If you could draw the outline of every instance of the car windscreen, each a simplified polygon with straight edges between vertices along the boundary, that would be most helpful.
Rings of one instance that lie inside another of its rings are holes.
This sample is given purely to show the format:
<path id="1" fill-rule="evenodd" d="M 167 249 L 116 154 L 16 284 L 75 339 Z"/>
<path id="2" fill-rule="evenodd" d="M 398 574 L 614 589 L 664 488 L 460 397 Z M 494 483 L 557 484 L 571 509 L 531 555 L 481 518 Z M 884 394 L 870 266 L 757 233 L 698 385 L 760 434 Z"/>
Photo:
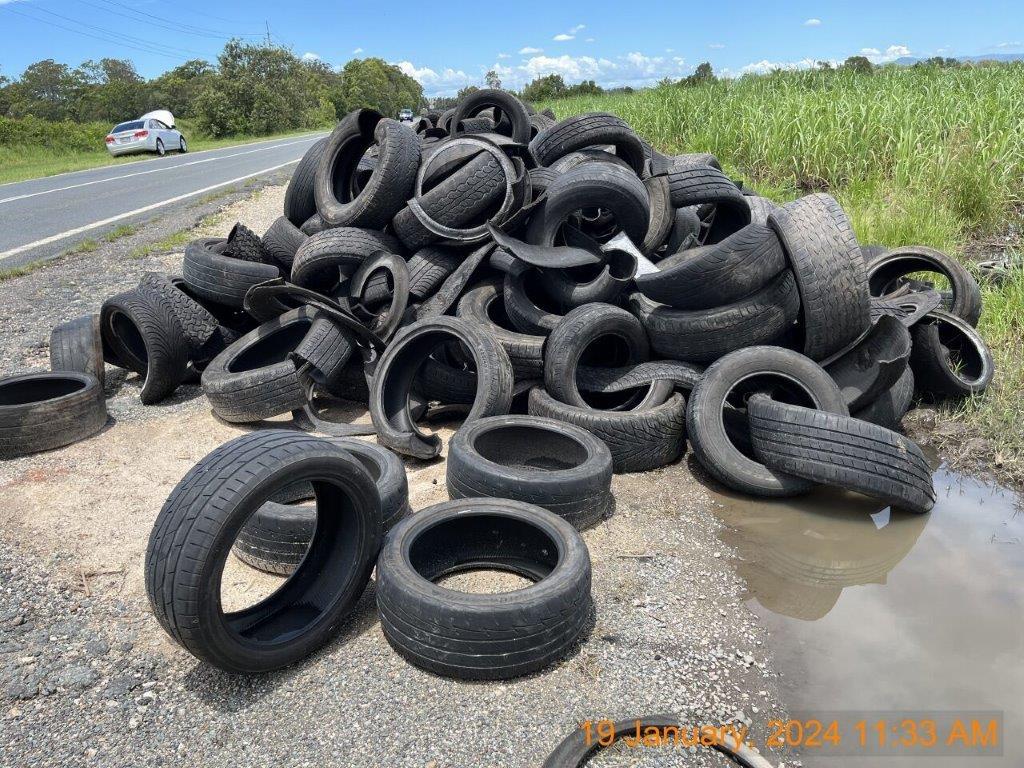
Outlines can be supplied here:
<path id="1" fill-rule="evenodd" d="M 112 129 L 111 133 L 116 133 L 131 130 L 138 130 L 144 128 L 144 121 L 132 121 L 119 124 Z"/>

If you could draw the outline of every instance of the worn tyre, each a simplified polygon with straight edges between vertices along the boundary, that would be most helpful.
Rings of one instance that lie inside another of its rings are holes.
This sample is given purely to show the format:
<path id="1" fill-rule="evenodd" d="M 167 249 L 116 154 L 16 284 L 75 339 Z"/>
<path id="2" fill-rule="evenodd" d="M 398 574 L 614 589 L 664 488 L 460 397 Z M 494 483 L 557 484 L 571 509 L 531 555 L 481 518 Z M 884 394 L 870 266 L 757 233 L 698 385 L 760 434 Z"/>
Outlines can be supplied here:
<path id="1" fill-rule="evenodd" d="M 884 392 L 871 402 L 852 415 L 859 420 L 866 421 L 893 430 L 899 430 L 903 418 L 910 409 L 913 402 L 915 383 L 912 369 L 908 366 L 902 375 L 890 389 Z"/>
<path id="2" fill-rule="evenodd" d="M 181 326 L 169 305 L 152 293 L 136 289 L 109 297 L 101 306 L 101 327 L 104 341 L 113 351 L 115 356 L 129 369 L 143 377 L 140 399 L 143 404 L 153 404 L 170 395 L 185 379 L 188 371 L 189 351 Z"/>
<path id="3" fill-rule="evenodd" d="M 592 433 L 608 446 L 612 456 L 614 473 L 621 473 L 648 471 L 674 462 L 685 453 L 686 439 L 686 402 L 680 394 L 674 394 L 663 403 L 652 408 L 639 411 L 597 411 L 564 404 L 554 398 L 541 387 L 536 387 L 529 393 L 529 415 L 546 417 L 578 426 Z"/>
<path id="4" fill-rule="evenodd" d="M 317 213 L 314 186 L 316 173 L 327 143 L 326 137 L 315 142 L 306 152 L 295 168 L 285 192 L 283 215 L 296 227 L 300 227 Z"/>
<path id="5" fill-rule="evenodd" d="M 509 136 L 517 143 L 526 145 L 531 139 L 531 124 L 530 117 L 524 104 L 512 94 L 503 90 L 489 88 L 476 90 L 461 100 L 452 119 L 453 137 L 467 131 L 459 124 L 466 119 L 476 117 L 485 109 L 494 108 L 505 120 L 495 118 L 497 122 L 492 124 L 490 129 Z"/>
<path id="6" fill-rule="evenodd" d="M 202 374 L 202 385 L 214 413 L 226 421 L 241 423 L 259 421 L 303 407 L 307 399 L 301 376 L 295 362 L 290 356 L 307 336 L 316 318 L 316 310 L 302 306 L 265 323 L 237 340 L 211 361 Z"/>
<path id="7" fill-rule="evenodd" d="M 411 298 L 422 301 L 432 296 L 463 261 L 463 256 L 454 250 L 438 246 L 428 246 L 421 249 L 408 259 L 408 263 L 410 283 L 409 293 Z"/>
<path id="8" fill-rule="evenodd" d="M 769 223 L 779 236 L 796 279 L 800 294 L 802 310 L 803 353 L 815 360 L 825 359 L 856 340 L 870 325 L 870 300 L 867 284 L 867 274 L 862 254 L 849 220 L 838 203 L 831 196 L 819 193 L 796 200 L 771 213 Z"/>
<path id="9" fill-rule="evenodd" d="M 473 323 L 457 318 L 442 316 L 415 322 L 398 332 L 376 365 L 370 392 L 370 414 L 380 442 L 385 446 L 404 454 L 426 459 L 440 455 L 441 439 L 436 435 L 426 435 L 418 429 L 409 409 L 409 398 L 418 370 L 436 347 L 444 342 L 459 341 L 473 356 L 477 373 L 477 393 L 464 422 L 470 422 L 478 418 L 507 413 L 511 404 L 514 375 L 509 357 L 499 342 Z"/>
<path id="10" fill-rule="evenodd" d="M 476 324 L 501 344 L 510 359 L 516 379 L 540 378 L 544 371 L 544 337 L 519 333 L 504 326 L 510 324 L 504 312 L 504 299 L 500 282 L 494 281 L 478 285 L 466 292 L 458 302 L 456 316 Z"/>
<path id="11" fill-rule="evenodd" d="M 52 371 L 70 371 L 89 374 L 98 380 L 102 389 L 105 377 L 105 370 L 100 315 L 94 314 L 76 318 L 56 326 L 51 330 L 49 357 Z"/>
<path id="12" fill-rule="evenodd" d="M 861 409 L 892 387 L 907 369 L 912 344 L 910 332 L 897 318 L 883 315 L 859 344 L 824 368 L 839 386 L 851 412 Z"/>
<path id="13" fill-rule="evenodd" d="M 540 283 L 543 277 L 540 271 L 516 259 L 510 266 L 503 284 L 504 309 L 512 325 L 522 332 L 531 335 L 547 336 L 564 316 L 557 312 L 542 306 L 537 302 L 542 302 Z"/>
<path id="14" fill-rule="evenodd" d="M 296 252 L 308 236 L 286 217 L 282 216 L 275 220 L 262 237 L 263 247 L 270 258 L 284 269 L 290 271 Z"/>
<path id="15" fill-rule="evenodd" d="M 575 151 L 589 147 L 610 145 L 615 147 L 617 155 L 627 161 L 638 177 L 643 175 L 646 162 L 644 147 L 640 139 L 628 123 L 615 115 L 604 113 L 588 113 L 565 119 L 537 135 L 530 143 L 530 150 L 540 165 L 549 166 L 559 159 Z"/>
<path id="16" fill-rule="evenodd" d="M 692 249 L 660 263 L 660 270 L 635 277 L 636 289 L 652 300 L 678 309 L 691 310 L 703 310 L 734 303 L 762 289 L 788 266 L 779 238 L 767 226 L 751 224 L 716 244 Z"/>
<path id="17" fill-rule="evenodd" d="M 143 291 L 150 292 L 159 297 L 171 309 L 181 328 L 188 348 L 190 361 L 204 361 L 210 359 L 206 353 L 211 341 L 220 327 L 220 322 L 209 310 L 182 290 L 184 280 L 163 273 L 149 272 L 144 275 L 138 287 Z"/>
<path id="18" fill-rule="evenodd" d="M 446 470 L 448 492 L 452 499 L 477 497 L 506 498 L 537 505 L 562 517 L 580 531 L 599 522 L 611 514 L 614 502 L 611 491 L 612 459 L 609 449 L 602 441 L 588 431 L 560 421 L 533 416 L 496 416 L 478 420 L 460 430 L 450 441 Z"/>
<path id="19" fill-rule="evenodd" d="M 405 520 L 389 534 L 377 563 L 377 604 L 385 637 L 395 650 L 413 664 L 440 675 L 469 680 L 508 679 L 538 671 L 565 655 L 583 634 L 592 611 L 590 558 L 581 536 L 567 521 L 537 506 L 502 499 L 465 499 L 434 505 Z M 506 570 L 535 582 L 530 587 L 497 594 L 472 594 L 448 589 L 433 583 L 448 575 L 480 568 Z"/>
<path id="20" fill-rule="evenodd" d="M 694 454 L 702 466 L 714 477 L 729 488 L 754 496 L 787 496 L 807 492 L 814 486 L 812 482 L 765 466 L 750 453 L 747 445 L 738 445 L 730 435 L 725 418 L 726 409 L 730 407 L 746 426 L 745 402 L 750 395 L 760 392 L 770 392 L 775 398 L 842 415 L 848 415 L 846 403 L 837 385 L 820 366 L 799 353 L 778 347 L 760 346 L 736 351 L 720 359 L 706 370 L 703 377 L 691 393 L 687 410 L 687 431 Z"/>
<path id="21" fill-rule="evenodd" d="M 257 673 L 277 669 L 299 661 L 336 636 L 369 581 L 382 536 L 380 499 L 372 479 L 356 458 L 326 440 L 292 432 L 269 430 L 246 434 L 218 448 L 194 466 L 176 486 L 156 519 L 145 557 L 146 590 L 155 616 L 170 637 L 199 659 L 232 673 Z M 225 614 L 220 601 L 221 574 L 231 546 L 245 522 L 275 493 L 299 482 L 313 483 L 326 513 L 320 516 L 310 548 L 299 567 L 283 586 L 261 602 L 245 610 Z"/>
<path id="22" fill-rule="evenodd" d="M 936 499 L 930 466 L 917 444 L 896 432 L 851 417 L 778 402 L 763 394 L 754 394 L 747 403 L 754 454 L 766 465 L 813 482 L 856 491 L 896 507 L 919 513 L 930 511 Z"/>
<path id="23" fill-rule="evenodd" d="M 204 238 L 193 241 L 186 246 L 183 263 L 183 276 L 190 289 L 198 296 L 206 300 L 231 307 L 242 308 L 246 294 L 250 288 L 262 282 L 280 277 L 280 269 L 274 265 L 241 260 L 222 255 L 226 240 L 217 238 Z"/>
<path id="24" fill-rule="evenodd" d="M 677 209 L 693 206 L 713 206 L 714 213 L 707 232 L 701 244 L 718 243 L 751 223 L 751 211 L 746 199 L 738 187 L 718 169 L 707 165 L 695 165 L 673 170 L 667 175 L 671 204 Z"/>
<path id="25" fill-rule="evenodd" d="M 74 371 L 56 371 L 22 374 L 0 378 L 0 459 L 7 459 L 62 447 L 82 440 L 96 433 L 106 424 L 107 418 L 103 389 L 98 380 L 90 374 Z"/>
<path id="26" fill-rule="evenodd" d="M 653 349 L 664 357 L 694 363 L 709 363 L 734 350 L 771 343 L 782 337 L 792 326 L 799 314 L 799 297 L 792 273 L 786 270 L 760 291 L 736 303 L 708 310 L 684 311 L 656 304 L 639 293 L 631 294 L 629 301 L 629 310 L 638 316 L 646 329 Z"/>
<path id="27" fill-rule="evenodd" d="M 918 392 L 939 400 L 946 398 L 965 398 L 985 391 L 994 377 L 995 365 L 990 350 L 982 338 L 968 322 L 949 312 L 937 309 L 931 311 L 911 329 L 912 345 L 910 360 Z"/>
<path id="28" fill-rule="evenodd" d="M 397 121 L 383 117 L 373 110 L 361 109 L 348 114 L 337 126 L 328 139 L 316 173 L 314 185 L 317 211 L 329 227 L 362 227 L 372 229 L 383 229 L 403 206 L 411 195 L 420 161 L 419 143 L 415 133 Z M 364 186 L 360 186 L 359 164 L 366 150 L 376 144 L 379 150 L 376 166 Z"/>
<path id="29" fill-rule="evenodd" d="M 292 265 L 291 280 L 294 284 L 324 293 L 332 291 L 340 281 L 354 273 L 361 263 L 378 252 L 400 254 L 402 249 L 397 240 L 389 235 L 371 230 L 354 227 L 340 227 L 325 230 L 306 239 L 297 251 Z"/>
<path id="30" fill-rule="evenodd" d="M 949 297 L 943 302 L 943 308 L 976 327 L 982 313 L 982 298 L 980 288 L 976 280 L 964 266 L 949 256 L 937 250 L 922 246 L 890 249 L 872 257 L 867 266 L 867 276 L 869 289 L 873 297 L 884 297 L 899 290 L 904 278 L 915 273 L 937 273 L 948 281 L 951 291 Z"/>

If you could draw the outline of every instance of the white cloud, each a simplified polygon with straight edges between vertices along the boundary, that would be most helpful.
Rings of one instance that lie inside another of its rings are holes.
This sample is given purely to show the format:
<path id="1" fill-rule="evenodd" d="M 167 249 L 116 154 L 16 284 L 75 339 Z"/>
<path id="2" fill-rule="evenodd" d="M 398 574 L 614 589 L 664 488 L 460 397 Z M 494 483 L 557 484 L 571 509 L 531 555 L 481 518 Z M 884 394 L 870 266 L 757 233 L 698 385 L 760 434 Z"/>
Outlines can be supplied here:
<path id="1" fill-rule="evenodd" d="M 875 64 L 883 64 L 891 62 L 902 57 L 906 57 L 911 55 L 911 51 L 906 45 L 890 45 L 883 51 L 877 48 L 871 47 L 865 47 L 860 50 L 860 54 L 866 57 Z"/>
<path id="2" fill-rule="evenodd" d="M 312 52 L 306 52 L 300 57 L 304 61 L 315 61 L 320 60 L 321 57 L 317 54 Z M 3 4 L 3 0 L 0 0 L 0 4 Z"/>
<path id="3" fill-rule="evenodd" d="M 543 49 L 527 46 L 526 46 L 517 51 L 521 55 L 531 55 L 543 53 Z"/>
<path id="4" fill-rule="evenodd" d="M 559 74 L 569 83 L 592 79 L 606 87 L 632 86 L 636 87 L 654 84 L 665 77 L 680 79 L 691 72 L 683 57 L 649 56 L 640 52 L 632 52 L 626 55 L 613 58 L 586 56 L 535 56 L 514 67 L 506 67 L 498 72 L 505 87 L 519 89 L 536 78 L 551 74 Z"/>
<path id="5" fill-rule="evenodd" d="M 352 52 L 353 55 L 357 55 L 363 52 L 364 49 L 361 47 L 356 47 Z"/>
<path id="6" fill-rule="evenodd" d="M 506 59 L 511 58 L 510 54 L 502 52 L 497 54 L 497 58 L 500 59 Z"/>
<path id="7" fill-rule="evenodd" d="M 911 55 L 911 51 L 906 45 L 891 45 L 886 49 L 885 56 L 888 57 L 897 58 Z"/>
<path id="8" fill-rule="evenodd" d="M 741 74 L 766 74 L 771 72 L 780 70 L 787 71 L 793 71 L 814 68 L 817 64 L 816 60 L 809 58 L 805 58 L 797 61 L 781 62 L 774 62 L 766 60 L 751 63 L 739 69 Z"/>
<path id="9" fill-rule="evenodd" d="M 996 45 L 995 47 L 1000 49 L 1013 48 L 1018 48 L 1022 46 L 1022 43 L 1018 41 L 1014 42 L 1003 42 Z"/>
<path id="10" fill-rule="evenodd" d="M 556 34 L 553 38 L 554 41 L 559 42 L 564 42 L 574 40 L 579 32 L 586 28 L 586 25 L 582 24 L 578 24 L 571 28 L 568 32 Z"/>
<path id="11" fill-rule="evenodd" d="M 808 18 L 803 24 L 803 26 L 808 27 L 817 27 L 822 25 L 822 21 L 817 18 Z"/>
<path id="12" fill-rule="evenodd" d="M 726 48 L 725 44 L 721 43 L 709 43 L 708 48 L 715 50 L 720 50 Z"/>
<path id="13" fill-rule="evenodd" d="M 860 50 L 860 54 L 866 56 L 878 56 L 882 53 L 876 48 L 865 47 Z"/>
<path id="14" fill-rule="evenodd" d="M 467 85 L 476 84 L 481 79 L 468 74 L 462 70 L 456 70 L 449 68 L 438 71 L 428 67 L 417 67 L 408 60 L 395 63 L 401 71 L 421 84 L 428 96 L 445 95 L 453 94 Z"/>
<path id="15" fill-rule="evenodd" d="M 591 37 L 589 37 L 585 39 L 585 42 L 590 43 L 591 43 L 595 42 L 595 38 Z"/>

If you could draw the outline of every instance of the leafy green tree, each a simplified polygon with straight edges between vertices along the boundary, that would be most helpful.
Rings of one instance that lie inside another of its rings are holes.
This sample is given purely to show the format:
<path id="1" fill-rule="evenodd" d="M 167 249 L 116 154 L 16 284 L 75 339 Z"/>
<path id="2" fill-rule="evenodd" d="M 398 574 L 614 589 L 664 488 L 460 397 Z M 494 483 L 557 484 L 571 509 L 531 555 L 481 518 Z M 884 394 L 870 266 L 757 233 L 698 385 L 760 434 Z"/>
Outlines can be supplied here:
<path id="1" fill-rule="evenodd" d="M 201 91 L 213 83 L 216 77 L 215 68 L 208 62 L 196 59 L 188 61 L 161 75 L 150 83 L 149 106 L 154 109 L 167 109 L 177 117 L 189 118 L 195 115 L 195 102 Z"/>
<path id="2" fill-rule="evenodd" d="M 874 66 L 869 59 L 861 55 L 848 57 L 841 67 L 859 74 L 869 74 L 873 72 Z"/>
<path id="3" fill-rule="evenodd" d="M 499 89 L 502 87 L 502 83 L 495 70 L 489 70 L 485 76 L 485 82 L 488 88 Z"/>
<path id="4" fill-rule="evenodd" d="M 423 98 L 422 88 L 418 82 L 401 71 L 397 66 L 391 65 L 379 58 L 353 59 L 342 69 L 337 113 L 339 117 L 357 108 L 372 108 L 389 117 L 395 117 L 400 109 L 407 108 L 417 111 L 426 104 Z"/>
<path id="5" fill-rule="evenodd" d="M 70 117 L 77 90 L 75 78 L 68 66 L 49 58 L 29 65 L 22 74 L 17 83 L 9 87 L 13 88 L 12 101 L 9 111 L 15 116 L 33 115 L 45 120 L 56 121 L 64 120 Z"/>
<path id="6" fill-rule="evenodd" d="M 535 102 L 565 97 L 568 89 L 561 75 L 554 73 L 536 79 L 524 87 L 521 95 L 524 101 Z"/>
<path id="7" fill-rule="evenodd" d="M 145 112 L 149 102 L 147 86 L 130 61 L 108 58 L 97 61 L 86 61 L 73 72 L 77 93 L 74 109 L 75 119 L 82 121 L 101 121 L 116 122 L 136 117 Z"/>

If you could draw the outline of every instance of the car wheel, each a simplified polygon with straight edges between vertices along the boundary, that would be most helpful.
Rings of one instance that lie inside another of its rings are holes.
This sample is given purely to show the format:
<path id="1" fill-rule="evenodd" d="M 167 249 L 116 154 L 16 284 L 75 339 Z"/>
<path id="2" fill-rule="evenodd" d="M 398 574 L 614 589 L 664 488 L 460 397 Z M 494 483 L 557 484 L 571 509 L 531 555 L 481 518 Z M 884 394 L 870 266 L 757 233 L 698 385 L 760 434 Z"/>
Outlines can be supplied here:
<path id="1" fill-rule="evenodd" d="M 181 153 L 186 153 L 188 150 L 187 144 L 184 137 L 180 137 L 179 145 L 179 149 Z"/>
<path id="2" fill-rule="evenodd" d="M 166 153 L 166 151 L 162 140 L 158 139 L 156 143 L 156 151 L 159 156 L 164 156 Z"/>

